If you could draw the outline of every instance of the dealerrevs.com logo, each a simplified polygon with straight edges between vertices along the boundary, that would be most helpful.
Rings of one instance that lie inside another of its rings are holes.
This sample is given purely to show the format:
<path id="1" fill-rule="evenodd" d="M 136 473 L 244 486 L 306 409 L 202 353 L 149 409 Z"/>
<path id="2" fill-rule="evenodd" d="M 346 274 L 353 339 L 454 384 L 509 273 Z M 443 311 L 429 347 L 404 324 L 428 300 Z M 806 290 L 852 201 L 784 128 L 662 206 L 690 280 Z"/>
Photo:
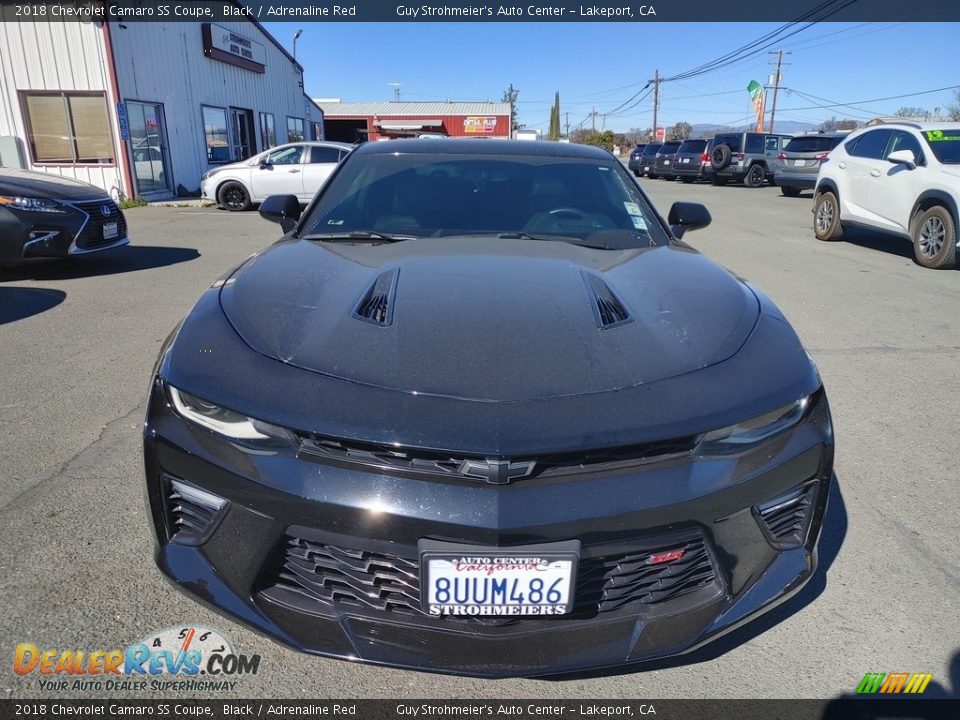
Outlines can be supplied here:
<path id="1" fill-rule="evenodd" d="M 14 672 L 20 676 L 36 676 L 41 690 L 55 692 L 72 690 L 89 691 L 233 691 L 238 683 L 237 676 L 257 674 L 261 656 L 236 654 L 231 643 L 218 631 L 195 626 L 184 626 L 156 632 L 124 649 L 65 650 L 41 648 L 30 642 L 17 644 L 14 654 Z"/>

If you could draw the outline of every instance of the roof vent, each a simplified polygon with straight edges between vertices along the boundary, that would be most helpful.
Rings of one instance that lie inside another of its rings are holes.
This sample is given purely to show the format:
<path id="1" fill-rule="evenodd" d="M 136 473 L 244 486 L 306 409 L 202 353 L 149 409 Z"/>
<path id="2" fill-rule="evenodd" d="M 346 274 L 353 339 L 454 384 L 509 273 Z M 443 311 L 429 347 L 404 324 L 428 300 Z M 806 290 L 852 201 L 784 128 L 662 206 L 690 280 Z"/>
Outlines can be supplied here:
<path id="1" fill-rule="evenodd" d="M 392 322 L 395 293 L 399 269 L 395 268 L 380 275 L 361 298 L 356 307 L 353 314 L 356 318 L 384 327 L 389 326 Z"/>
<path id="2" fill-rule="evenodd" d="M 629 322 L 632 318 L 624 305 L 604 281 L 600 277 L 583 271 L 582 276 L 593 299 L 593 305 L 598 327 L 604 329 L 620 325 Z"/>

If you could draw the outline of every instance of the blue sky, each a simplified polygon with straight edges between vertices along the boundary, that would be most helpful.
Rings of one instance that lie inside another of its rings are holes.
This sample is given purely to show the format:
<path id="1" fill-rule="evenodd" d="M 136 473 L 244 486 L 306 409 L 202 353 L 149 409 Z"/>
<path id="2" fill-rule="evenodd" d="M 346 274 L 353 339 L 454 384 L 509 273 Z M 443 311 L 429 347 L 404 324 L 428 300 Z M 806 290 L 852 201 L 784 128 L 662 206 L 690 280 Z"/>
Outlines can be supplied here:
<path id="1" fill-rule="evenodd" d="M 603 113 L 610 113 L 639 90 L 657 67 L 662 75 L 678 74 L 712 60 L 776 29 L 782 24 L 752 23 L 431 23 L 401 22 L 393 23 L 266 23 L 268 28 L 288 49 L 298 26 L 304 30 L 297 47 L 298 60 L 304 65 L 306 90 L 313 97 L 339 97 L 345 100 L 388 100 L 394 97 L 390 82 L 400 82 L 403 100 L 498 100 L 511 81 L 519 90 L 520 123 L 546 129 L 555 90 L 561 93 L 561 110 L 575 128 L 595 105 L 598 129 L 604 125 Z M 782 85 L 806 94 L 805 98 L 787 91 L 779 94 L 777 118 L 816 123 L 833 116 L 863 119 L 892 112 L 904 105 L 944 108 L 952 99 L 952 90 L 850 107 L 820 108 L 813 106 L 862 101 L 960 84 L 960 23 L 819 23 L 772 46 L 793 52 L 785 58 Z M 772 69 L 767 52 L 698 77 L 661 85 L 660 125 L 678 122 L 745 124 L 751 113 L 746 85 L 753 78 L 765 84 Z M 621 131 L 651 125 L 652 103 L 649 99 L 637 107 L 606 118 L 606 128 Z"/>

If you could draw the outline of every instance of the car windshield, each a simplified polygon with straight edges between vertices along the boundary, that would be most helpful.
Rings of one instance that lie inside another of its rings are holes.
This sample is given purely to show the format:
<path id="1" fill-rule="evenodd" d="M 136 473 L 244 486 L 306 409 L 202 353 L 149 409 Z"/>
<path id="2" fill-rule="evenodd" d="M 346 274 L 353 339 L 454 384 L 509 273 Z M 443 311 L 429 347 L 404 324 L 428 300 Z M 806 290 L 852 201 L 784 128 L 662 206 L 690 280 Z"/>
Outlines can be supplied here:
<path id="1" fill-rule="evenodd" d="M 960 164 L 960 129 L 954 129 L 952 130 L 932 130 L 924 131 L 923 135 L 936 158 L 940 162 L 946 164 Z"/>
<path id="2" fill-rule="evenodd" d="M 512 236 L 518 239 L 557 240 L 606 249 L 625 249 L 668 243 L 666 234 L 644 197 L 619 162 L 591 159 L 487 154 L 470 155 L 413 152 L 354 154 L 329 181 L 302 226 L 301 238 L 341 241 L 366 234 L 371 241 L 471 235 Z"/>
<path id="3" fill-rule="evenodd" d="M 654 155 L 660 150 L 661 146 L 660 144 L 655 144 L 651 145 L 647 145 L 643 153 L 645 155 Z"/>
<path id="4" fill-rule="evenodd" d="M 705 140 L 687 140 L 682 143 L 678 150 L 678 153 L 700 153 L 704 151 L 707 141 Z"/>
<path id="5" fill-rule="evenodd" d="M 665 154 L 670 154 L 675 153 L 680 146 L 680 142 L 668 142 L 661 146 L 658 152 Z"/>
<path id="6" fill-rule="evenodd" d="M 732 152 L 741 152 L 742 144 L 742 134 L 722 134 L 716 136 L 714 140 L 714 146 L 725 145 L 729 146 Z"/>
<path id="7" fill-rule="evenodd" d="M 833 137 L 825 136 L 799 136 L 790 140 L 784 148 L 785 152 L 795 152 L 799 153 L 818 152 L 827 152 L 836 147 L 843 138 L 840 136 Z"/>

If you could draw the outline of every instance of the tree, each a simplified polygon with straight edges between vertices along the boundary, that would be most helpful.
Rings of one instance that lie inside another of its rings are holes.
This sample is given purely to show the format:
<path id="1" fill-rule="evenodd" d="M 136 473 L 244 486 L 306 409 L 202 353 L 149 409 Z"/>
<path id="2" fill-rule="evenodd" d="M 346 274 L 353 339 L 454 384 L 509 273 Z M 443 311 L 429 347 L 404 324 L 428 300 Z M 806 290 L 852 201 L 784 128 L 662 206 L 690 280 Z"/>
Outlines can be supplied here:
<path id="1" fill-rule="evenodd" d="M 834 116 L 820 124 L 817 129 L 826 132 L 831 132 L 841 130 L 851 130 L 856 129 L 859 125 L 858 121 L 851 119 L 838 119 Z"/>
<path id="2" fill-rule="evenodd" d="M 929 111 L 919 107 L 907 106 L 902 106 L 893 114 L 897 117 L 910 118 L 925 118 L 930 115 Z"/>
<path id="3" fill-rule="evenodd" d="M 509 87 L 503 91 L 503 95 L 499 100 L 510 103 L 510 126 L 515 132 L 524 126 L 517 122 L 517 98 L 521 92 L 515 88 L 511 82 Z"/>
<path id="4" fill-rule="evenodd" d="M 946 106 L 946 112 L 949 119 L 953 121 L 960 121 L 960 89 L 955 89 L 953 95 L 953 101 Z"/>
<path id="5" fill-rule="evenodd" d="M 556 141 L 560 139 L 560 100 L 559 91 L 557 91 L 555 95 L 555 101 L 551 111 L 548 135 L 548 139 Z"/>
<path id="6" fill-rule="evenodd" d="M 692 127 L 689 123 L 681 121 L 681 122 L 676 123 L 669 133 L 668 138 L 670 140 L 685 140 L 689 138 L 693 131 Z"/>

